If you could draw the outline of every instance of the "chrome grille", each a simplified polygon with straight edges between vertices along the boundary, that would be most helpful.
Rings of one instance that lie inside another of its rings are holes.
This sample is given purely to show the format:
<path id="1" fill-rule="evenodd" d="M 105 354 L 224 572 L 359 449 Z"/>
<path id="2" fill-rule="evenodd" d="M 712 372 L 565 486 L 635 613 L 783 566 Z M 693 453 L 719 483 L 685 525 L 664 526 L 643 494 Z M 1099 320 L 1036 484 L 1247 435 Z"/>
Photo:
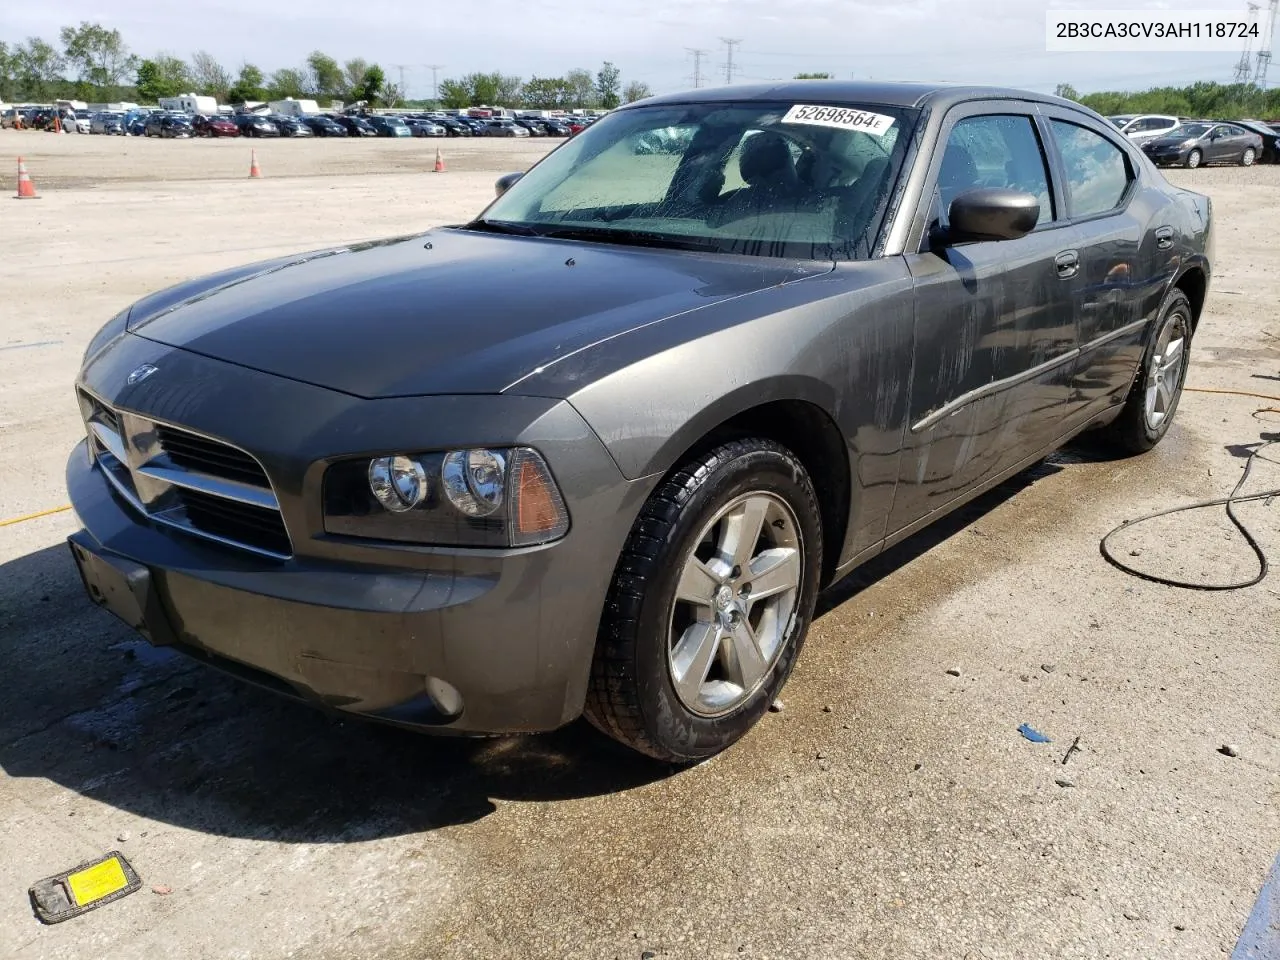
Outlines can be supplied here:
<path id="1" fill-rule="evenodd" d="M 156 425 L 157 440 L 173 464 L 177 467 L 218 477 L 246 483 L 270 490 L 270 484 L 261 466 L 249 455 L 233 447 L 178 429 L 162 425 Z"/>
<path id="2" fill-rule="evenodd" d="M 116 411 L 85 392 L 81 398 L 93 456 L 109 481 L 134 509 L 157 522 L 216 542 L 280 560 L 292 556 L 291 543 L 269 480 L 261 465 L 251 455 L 226 443 L 125 411 Z"/>

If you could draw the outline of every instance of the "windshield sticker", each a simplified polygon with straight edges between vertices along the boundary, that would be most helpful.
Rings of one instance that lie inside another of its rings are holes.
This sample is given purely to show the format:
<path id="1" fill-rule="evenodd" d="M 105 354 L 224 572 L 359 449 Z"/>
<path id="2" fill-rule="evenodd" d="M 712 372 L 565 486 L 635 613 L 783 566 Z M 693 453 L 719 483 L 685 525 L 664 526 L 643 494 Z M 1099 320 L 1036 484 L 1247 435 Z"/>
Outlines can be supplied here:
<path id="1" fill-rule="evenodd" d="M 781 123 L 814 125 L 859 131 L 882 137 L 893 127 L 895 120 L 891 117 L 857 109 L 815 105 L 795 105 L 782 117 Z"/>

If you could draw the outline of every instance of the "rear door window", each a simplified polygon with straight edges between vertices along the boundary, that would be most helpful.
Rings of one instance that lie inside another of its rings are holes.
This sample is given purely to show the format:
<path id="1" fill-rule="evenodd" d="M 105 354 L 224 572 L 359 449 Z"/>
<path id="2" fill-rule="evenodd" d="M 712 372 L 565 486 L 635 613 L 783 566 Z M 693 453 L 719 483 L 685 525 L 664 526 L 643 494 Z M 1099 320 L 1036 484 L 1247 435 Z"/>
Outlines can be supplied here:
<path id="1" fill-rule="evenodd" d="M 1127 156 L 1120 148 L 1101 135 L 1085 127 L 1053 118 L 1050 123 L 1062 157 L 1066 175 L 1065 189 L 1067 195 L 1068 213 L 1071 218 L 1094 216 L 1116 209 L 1123 201 L 1133 176 Z"/>

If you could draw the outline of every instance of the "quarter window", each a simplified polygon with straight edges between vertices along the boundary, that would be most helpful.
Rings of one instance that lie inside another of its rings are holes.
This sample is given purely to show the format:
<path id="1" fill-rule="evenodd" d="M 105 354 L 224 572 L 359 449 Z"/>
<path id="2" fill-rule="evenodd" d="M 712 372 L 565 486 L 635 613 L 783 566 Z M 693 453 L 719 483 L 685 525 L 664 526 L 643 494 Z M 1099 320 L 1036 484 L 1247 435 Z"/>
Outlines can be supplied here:
<path id="1" fill-rule="evenodd" d="M 1107 212 L 1119 206 L 1132 178 L 1128 161 L 1123 151 L 1104 137 L 1084 127 L 1064 121 L 1052 120 L 1051 125 L 1061 153 L 1066 172 L 1066 189 L 1069 212 L 1072 218 L 1085 217 Z"/>
<path id="2" fill-rule="evenodd" d="M 945 224 L 951 202 L 961 193 L 976 188 L 1008 188 L 1032 194 L 1040 201 L 1039 224 L 1052 220 L 1054 215 L 1044 154 L 1030 117 L 1015 115 L 990 115 L 964 118 L 956 123 L 948 138 L 938 179 L 938 185 L 942 219 Z"/>

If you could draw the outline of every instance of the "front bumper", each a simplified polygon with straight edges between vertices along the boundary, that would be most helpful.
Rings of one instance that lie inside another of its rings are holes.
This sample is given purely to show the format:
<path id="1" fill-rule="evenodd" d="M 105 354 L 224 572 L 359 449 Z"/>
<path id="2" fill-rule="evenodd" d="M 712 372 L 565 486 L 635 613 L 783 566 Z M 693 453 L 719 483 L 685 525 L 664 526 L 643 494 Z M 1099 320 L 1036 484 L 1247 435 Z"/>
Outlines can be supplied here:
<path id="1" fill-rule="evenodd" d="M 1144 152 L 1149 159 L 1158 166 L 1183 165 L 1186 161 L 1189 151 L 1185 149 L 1180 150 L 1168 150 L 1164 151 L 1144 150 Z"/>
<path id="2" fill-rule="evenodd" d="M 174 350 L 156 361 L 175 382 L 168 394 L 153 383 L 161 376 L 108 398 L 114 405 L 159 417 L 172 417 L 170 406 L 187 412 L 186 425 L 210 435 L 231 438 L 260 459 L 271 475 L 294 543 L 294 555 L 284 562 L 205 542 L 181 531 L 152 524 L 118 496 L 81 442 L 68 460 L 66 481 L 72 503 L 84 529 L 72 539 L 86 583 L 119 584 L 122 575 L 139 609 L 147 612 L 130 625 L 156 644 L 174 646 L 191 656 L 273 690 L 332 709 L 411 727 L 461 733 L 531 732 L 556 728 L 581 714 L 599 617 L 616 559 L 650 484 L 626 481 L 591 430 L 566 403 L 535 398 L 432 397 L 368 402 Z M 395 442 L 383 434 L 388 424 L 431 425 L 443 446 L 502 442 L 539 446 L 559 481 L 571 514 L 571 530 L 562 541 L 516 550 L 452 549 L 348 540 L 323 534 L 318 486 L 324 467 L 316 463 L 321 448 L 353 436 L 343 425 L 363 423 L 361 441 L 380 448 L 420 448 L 422 443 L 404 435 Z M 84 383 L 102 395 L 104 381 L 123 383 L 117 373 L 137 361 L 131 336 L 91 363 Z M 195 403 L 189 385 L 197 380 L 215 394 Z M 118 604 L 108 606 L 127 621 L 139 618 Z M 262 416 L 263 398 L 271 397 L 273 410 Z"/>

